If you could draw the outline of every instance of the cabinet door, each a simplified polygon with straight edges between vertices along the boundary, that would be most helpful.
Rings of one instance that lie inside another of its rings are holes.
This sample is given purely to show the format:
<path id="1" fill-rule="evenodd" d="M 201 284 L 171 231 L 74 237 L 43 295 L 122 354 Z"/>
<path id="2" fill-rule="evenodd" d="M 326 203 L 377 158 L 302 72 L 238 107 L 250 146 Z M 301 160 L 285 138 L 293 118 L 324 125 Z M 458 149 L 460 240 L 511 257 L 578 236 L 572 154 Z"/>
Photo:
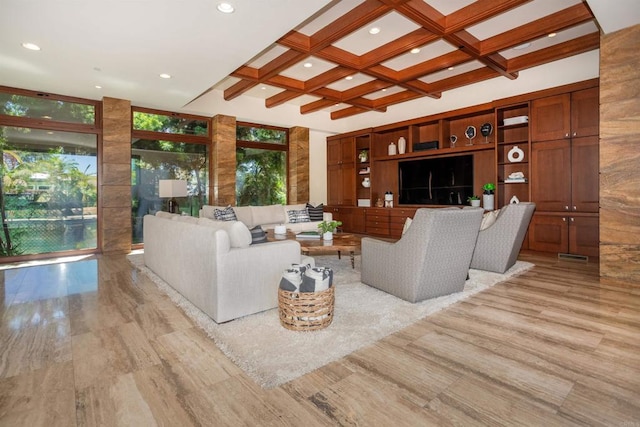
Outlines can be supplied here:
<path id="1" fill-rule="evenodd" d="M 599 133 L 599 87 L 596 87 L 571 93 L 571 137 L 597 136 Z"/>
<path id="2" fill-rule="evenodd" d="M 561 253 L 566 253 L 569 247 L 568 240 L 568 229 L 567 218 L 563 216 L 557 216 L 534 213 L 529 229 L 529 249 L 537 251 Z"/>
<path id="3" fill-rule="evenodd" d="M 344 231 L 349 231 L 355 233 L 365 233 L 366 229 L 365 222 L 365 208 L 354 208 L 352 211 L 351 225 L 350 229 Z"/>
<path id="4" fill-rule="evenodd" d="M 597 135 L 592 137 L 576 138 L 572 140 L 571 150 L 572 168 L 572 201 L 571 210 L 577 212 L 592 212 L 597 213 L 599 209 L 599 147 Z"/>
<path id="5" fill-rule="evenodd" d="M 560 212 L 569 211 L 571 203 L 571 145 L 570 140 L 561 140 L 557 141 L 539 142 L 532 144 L 531 163 L 532 170 L 531 187 L 532 201 L 536 203 L 536 210 L 541 211 L 553 211 Z"/>
<path id="6" fill-rule="evenodd" d="M 327 165 L 337 165 L 341 163 L 342 159 L 342 154 L 341 139 L 336 139 L 332 140 L 327 140 Z"/>
<path id="7" fill-rule="evenodd" d="M 577 216 L 569 218 L 569 253 L 589 256 L 599 256 L 599 220 L 598 216 Z"/>
<path id="8" fill-rule="evenodd" d="M 555 96 L 533 100 L 531 104 L 531 115 L 530 119 L 531 135 L 532 141 L 541 141 L 556 140 L 570 137 L 571 110 L 570 105 L 570 94 L 564 94 Z"/>
<path id="9" fill-rule="evenodd" d="M 343 186 L 342 177 L 342 166 L 339 164 L 332 165 L 328 165 L 327 170 L 327 195 L 328 205 L 341 205 L 342 199 L 342 184 Z"/>
<path id="10" fill-rule="evenodd" d="M 342 164 L 342 187 L 341 192 L 342 196 L 340 205 L 352 206 L 356 206 L 356 172 L 355 163 Z"/>

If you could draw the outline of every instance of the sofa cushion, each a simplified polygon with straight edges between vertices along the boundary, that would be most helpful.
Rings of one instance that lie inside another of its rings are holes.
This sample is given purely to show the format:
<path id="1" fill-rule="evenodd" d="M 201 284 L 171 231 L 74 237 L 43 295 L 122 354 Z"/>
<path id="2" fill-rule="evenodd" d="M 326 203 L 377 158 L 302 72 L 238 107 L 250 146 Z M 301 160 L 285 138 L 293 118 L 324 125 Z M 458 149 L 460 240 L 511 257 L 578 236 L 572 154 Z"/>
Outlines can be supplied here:
<path id="1" fill-rule="evenodd" d="M 277 224 L 281 224 L 286 221 L 285 214 L 284 210 L 282 205 L 270 205 L 266 206 L 251 206 L 253 217 L 254 225 Z"/>
<path id="2" fill-rule="evenodd" d="M 175 214 L 163 211 L 157 211 L 155 215 L 156 216 L 162 218 L 172 219 L 172 218 L 180 216 L 179 214 Z"/>
<path id="3" fill-rule="evenodd" d="M 214 213 L 214 217 L 216 220 L 223 221 L 237 221 L 237 218 L 233 208 L 230 206 L 225 207 L 227 208 L 221 209 L 215 209 Z"/>
<path id="4" fill-rule="evenodd" d="M 173 220 L 187 223 L 198 224 L 198 218 L 185 215 L 184 216 L 176 214 L 172 219 Z"/>
<path id="5" fill-rule="evenodd" d="M 251 233 L 247 227 L 241 221 L 226 221 L 212 220 L 208 218 L 198 218 L 198 224 L 216 229 L 225 230 L 229 236 L 230 244 L 231 248 L 245 248 L 251 245 L 252 239 Z"/>
<path id="6" fill-rule="evenodd" d="M 265 231 L 261 228 L 262 227 L 258 225 L 249 230 L 250 231 L 252 240 L 251 244 L 253 245 L 255 244 L 266 243 L 267 239 Z"/>
<path id="7" fill-rule="evenodd" d="M 305 204 L 285 205 L 284 208 L 285 223 L 291 222 L 289 220 L 288 211 L 293 211 L 306 210 L 306 202 Z"/>
<path id="8" fill-rule="evenodd" d="M 480 226 L 480 230 L 483 230 L 489 227 L 494 224 L 500 211 L 501 210 L 496 210 L 492 211 L 489 211 L 483 214 L 483 216 L 482 221 Z"/>
<path id="9" fill-rule="evenodd" d="M 310 220 L 309 215 L 306 209 L 302 209 L 304 210 L 291 210 L 287 212 L 288 216 L 289 223 L 297 223 L 310 222 Z"/>
<path id="10" fill-rule="evenodd" d="M 253 211 L 254 207 L 252 206 L 237 206 L 233 208 L 237 218 L 237 220 L 243 222 L 248 228 L 252 228 L 256 225 L 260 225 L 254 219 L 253 215 Z"/>
<path id="11" fill-rule="evenodd" d="M 322 221 L 323 219 L 323 203 L 321 203 L 315 207 L 309 203 L 307 203 L 306 206 L 307 212 L 308 210 L 309 217 L 311 221 Z"/>

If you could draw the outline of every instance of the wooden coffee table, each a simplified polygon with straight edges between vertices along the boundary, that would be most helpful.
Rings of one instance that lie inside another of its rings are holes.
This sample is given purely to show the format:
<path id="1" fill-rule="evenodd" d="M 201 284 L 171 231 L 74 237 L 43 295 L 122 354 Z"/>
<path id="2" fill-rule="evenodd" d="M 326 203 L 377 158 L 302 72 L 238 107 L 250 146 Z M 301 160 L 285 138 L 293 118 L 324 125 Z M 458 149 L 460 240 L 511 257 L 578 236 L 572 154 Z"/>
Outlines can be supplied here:
<path id="1" fill-rule="evenodd" d="M 325 241 L 321 239 L 297 239 L 295 233 L 288 231 L 286 235 L 274 235 L 273 230 L 267 231 L 267 240 L 274 241 L 286 239 L 295 240 L 300 244 L 303 255 L 321 254 L 325 254 L 329 252 L 337 252 L 340 260 L 341 258 L 341 252 L 349 252 L 352 268 L 355 268 L 355 252 L 360 249 L 361 243 L 361 236 L 347 233 L 333 233 L 333 241 Z"/>

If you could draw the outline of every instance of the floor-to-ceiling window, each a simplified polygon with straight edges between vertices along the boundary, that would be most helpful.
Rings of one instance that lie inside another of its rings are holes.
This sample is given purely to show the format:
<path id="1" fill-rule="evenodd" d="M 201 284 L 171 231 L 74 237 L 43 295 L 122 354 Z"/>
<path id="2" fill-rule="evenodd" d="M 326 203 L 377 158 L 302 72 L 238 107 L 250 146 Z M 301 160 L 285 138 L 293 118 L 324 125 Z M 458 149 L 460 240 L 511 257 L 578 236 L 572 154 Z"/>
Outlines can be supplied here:
<path id="1" fill-rule="evenodd" d="M 133 116 L 132 145 L 132 240 L 134 244 L 143 242 L 143 217 L 147 214 L 153 214 L 159 210 L 168 210 L 168 198 L 161 197 L 159 186 L 160 180 L 182 180 L 187 182 L 187 196 L 176 198 L 179 212 L 196 217 L 201 206 L 208 202 L 209 170 L 210 119 L 204 117 L 152 110 L 134 107 L 132 112 Z"/>
<path id="2" fill-rule="evenodd" d="M 0 87 L 0 150 L 3 160 L 0 171 L 0 257 L 9 260 L 19 257 L 35 257 L 53 253 L 96 249 L 98 236 L 97 217 L 97 161 L 99 130 L 99 102 L 9 88 Z"/>
<path id="3" fill-rule="evenodd" d="M 289 145 L 288 129 L 255 124 L 238 122 L 236 129 L 236 202 L 237 206 L 258 205 L 285 204 L 287 200 L 287 157 Z"/>

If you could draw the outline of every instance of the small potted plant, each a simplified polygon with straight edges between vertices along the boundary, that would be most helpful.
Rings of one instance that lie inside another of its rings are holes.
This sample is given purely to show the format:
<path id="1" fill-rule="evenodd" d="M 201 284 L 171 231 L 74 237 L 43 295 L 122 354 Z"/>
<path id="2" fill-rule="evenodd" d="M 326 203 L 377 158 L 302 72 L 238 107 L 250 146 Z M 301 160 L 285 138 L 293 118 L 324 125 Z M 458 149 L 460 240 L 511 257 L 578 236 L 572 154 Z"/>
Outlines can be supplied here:
<path id="1" fill-rule="evenodd" d="M 487 183 L 482 186 L 483 192 L 483 206 L 486 211 L 490 211 L 494 209 L 494 198 L 495 184 L 491 183 Z"/>
<path id="2" fill-rule="evenodd" d="M 333 232 L 335 232 L 336 228 L 342 225 L 342 221 L 331 220 L 333 221 L 323 221 L 318 224 L 318 228 L 322 231 L 323 240 L 333 240 Z"/>
<path id="3" fill-rule="evenodd" d="M 363 163 L 367 162 L 369 153 L 368 154 L 368 150 L 364 149 L 360 151 L 358 156 L 361 163 Z"/>
<path id="4" fill-rule="evenodd" d="M 479 207 L 480 205 L 480 200 L 478 196 L 477 195 L 473 195 L 469 197 L 468 197 L 467 201 L 469 202 L 471 206 L 475 207 Z"/>

